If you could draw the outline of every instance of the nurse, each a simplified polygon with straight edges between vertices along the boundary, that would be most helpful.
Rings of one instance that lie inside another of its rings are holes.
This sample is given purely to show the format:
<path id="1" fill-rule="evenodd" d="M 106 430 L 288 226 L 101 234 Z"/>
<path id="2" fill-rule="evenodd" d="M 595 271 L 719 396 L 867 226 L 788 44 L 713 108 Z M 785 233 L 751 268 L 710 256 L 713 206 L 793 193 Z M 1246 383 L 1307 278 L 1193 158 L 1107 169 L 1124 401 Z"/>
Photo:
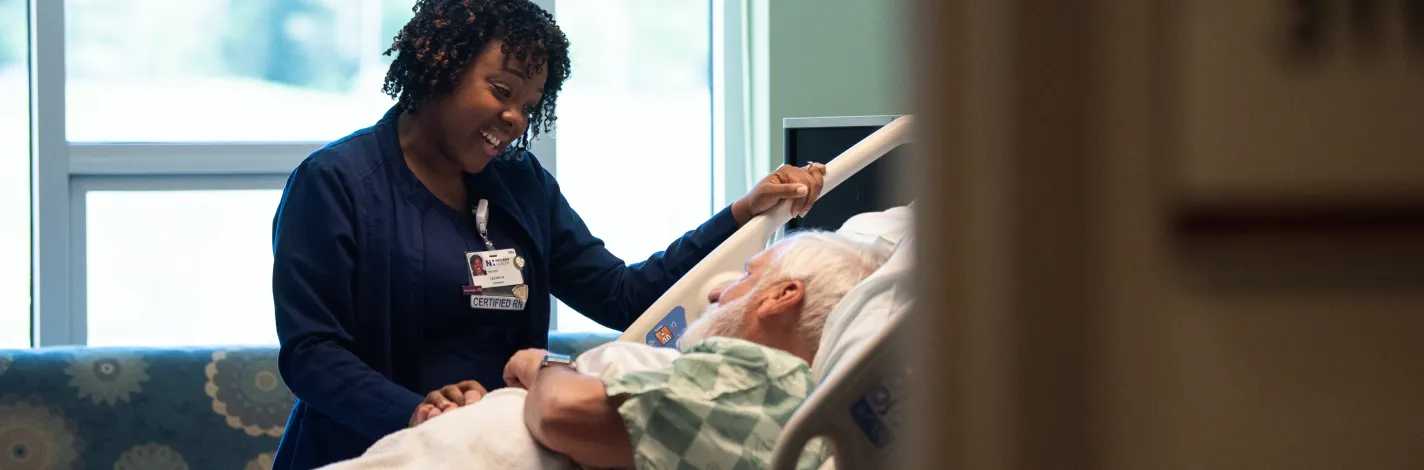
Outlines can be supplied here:
<path id="1" fill-rule="evenodd" d="M 749 219 L 789 198 L 794 214 L 807 212 L 821 190 L 825 166 L 779 168 L 743 197 L 646 260 L 630 265 L 611 254 L 592 234 L 562 194 L 558 182 L 525 147 L 555 122 L 556 98 L 570 72 L 568 41 L 549 14 L 526 0 L 424 0 L 416 3 L 413 19 L 401 30 L 389 52 L 395 55 L 383 88 L 397 103 L 372 126 L 357 131 L 312 153 L 290 176 L 274 220 L 273 285 L 282 377 L 298 398 L 275 458 L 275 469 L 305 469 L 358 456 L 379 438 L 429 418 L 433 413 L 474 402 L 488 390 L 503 386 L 502 368 L 517 350 L 546 347 L 552 295 L 604 326 L 624 330 L 674 282 Z M 630 145 L 637 145 L 638 122 L 626 122 Z M 627 201 L 629 216 L 658 216 L 638 213 L 637 201 Z M 639 174 L 657 177 L 658 168 L 643 168 Z"/>

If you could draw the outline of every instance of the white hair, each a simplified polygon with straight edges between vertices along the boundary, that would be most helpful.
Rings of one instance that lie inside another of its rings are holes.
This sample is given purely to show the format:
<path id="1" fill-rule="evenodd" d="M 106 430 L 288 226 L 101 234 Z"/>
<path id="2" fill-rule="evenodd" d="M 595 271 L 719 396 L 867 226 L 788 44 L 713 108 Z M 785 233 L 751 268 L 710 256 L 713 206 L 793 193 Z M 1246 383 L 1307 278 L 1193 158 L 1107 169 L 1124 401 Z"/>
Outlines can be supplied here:
<path id="1" fill-rule="evenodd" d="M 677 345 L 684 349 L 708 337 L 742 337 L 745 333 L 745 315 L 750 302 L 778 283 L 798 280 L 804 284 L 801 312 L 796 333 L 797 339 L 814 350 L 818 345 L 827 316 L 847 293 L 882 265 L 890 255 L 887 250 L 830 232 L 808 230 L 792 234 L 776 245 L 757 283 L 745 294 L 736 299 L 710 306 L 707 311 L 684 332 Z"/>
<path id="2" fill-rule="evenodd" d="M 800 281 L 805 285 L 801 316 L 798 328 L 798 338 L 813 347 L 818 345 L 827 316 L 847 293 L 887 261 L 890 255 L 888 251 L 836 233 L 816 230 L 806 230 L 791 234 L 778 244 L 782 245 L 774 252 L 755 290 L 788 281 Z"/>

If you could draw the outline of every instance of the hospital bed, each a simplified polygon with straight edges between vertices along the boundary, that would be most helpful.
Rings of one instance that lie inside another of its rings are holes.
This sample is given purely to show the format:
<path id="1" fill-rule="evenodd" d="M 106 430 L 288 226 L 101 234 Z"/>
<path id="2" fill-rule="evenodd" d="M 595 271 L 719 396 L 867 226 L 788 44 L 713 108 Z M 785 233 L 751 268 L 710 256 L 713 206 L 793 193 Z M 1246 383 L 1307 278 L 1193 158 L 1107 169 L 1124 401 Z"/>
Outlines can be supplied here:
<path id="1" fill-rule="evenodd" d="M 835 458 L 821 468 L 880 468 L 896 450 L 908 370 L 898 354 L 908 332 L 905 314 L 913 300 L 908 287 L 912 263 L 913 234 L 894 241 L 895 251 L 888 263 L 850 292 L 832 314 L 813 367 L 819 385 L 785 427 L 774 448 L 771 468 L 775 470 L 792 470 L 808 440 L 818 437 L 831 440 Z M 740 277 L 745 261 L 766 248 L 791 218 L 788 202 L 749 221 L 670 288 L 621 335 L 618 340 L 642 342 L 659 347 L 674 347 L 683 330 L 705 311 L 709 291 Z M 894 120 L 827 163 L 823 192 L 827 194 L 851 176 L 898 146 L 912 142 L 912 115 Z"/>

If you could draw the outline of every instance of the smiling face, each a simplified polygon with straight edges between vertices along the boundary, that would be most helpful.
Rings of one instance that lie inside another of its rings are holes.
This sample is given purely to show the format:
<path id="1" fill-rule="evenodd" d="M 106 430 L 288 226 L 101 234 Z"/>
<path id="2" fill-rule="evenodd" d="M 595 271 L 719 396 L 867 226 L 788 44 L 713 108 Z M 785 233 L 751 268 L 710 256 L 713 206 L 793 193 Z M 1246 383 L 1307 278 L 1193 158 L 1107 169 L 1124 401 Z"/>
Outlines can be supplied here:
<path id="1" fill-rule="evenodd" d="M 432 101 L 420 110 L 421 118 L 430 129 L 439 155 L 467 173 L 478 173 L 491 161 L 503 153 L 510 143 L 524 135 L 529 125 L 530 116 L 540 103 L 547 78 L 546 67 L 533 72 L 527 60 L 522 61 L 508 57 L 502 50 L 502 41 L 491 41 L 470 66 L 462 73 L 458 83 L 448 95 Z"/>
<path id="2" fill-rule="evenodd" d="M 486 271 L 483 267 L 483 258 L 477 255 L 475 255 L 470 257 L 470 266 L 472 275 L 477 277 L 486 275 Z"/>
<path id="3" fill-rule="evenodd" d="M 385 55 L 394 55 L 382 87 L 383 93 L 397 100 L 397 107 L 404 112 L 400 118 L 401 145 L 409 160 L 417 160 L 428 172 L 451 176 L 457 169 L 469 173 L 480 172 L 493 158 L 526 148 L 530 140 L 552 130 L 556 117 L 556 102 L 563 85 L 570 78 L 569 41 L 549 13 L 530 0 L 424 0 L 415 3 L 412 19 L 400 30 Z"/>

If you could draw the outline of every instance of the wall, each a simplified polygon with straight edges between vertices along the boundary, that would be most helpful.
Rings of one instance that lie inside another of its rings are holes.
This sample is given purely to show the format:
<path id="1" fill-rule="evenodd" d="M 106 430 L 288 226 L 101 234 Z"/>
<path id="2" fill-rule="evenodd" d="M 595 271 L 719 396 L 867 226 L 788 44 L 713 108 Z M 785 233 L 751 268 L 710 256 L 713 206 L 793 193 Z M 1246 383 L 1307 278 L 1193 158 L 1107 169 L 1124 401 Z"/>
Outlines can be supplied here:
<path id="1" fill-rule="evenodd" d="M 1424 457 L 1424 360 L 1424 243 L 1424 159 L 1419 159 L 1420 93 L 1424 56 L 1405 49 L 1404 28 L 1392 27 L 1374 58 L 1346 53 L 1358 40 L 1338 27 L 1317 45 L 1330 51 L 1307 68 L 1269 56 L 1291 39 L 1318 44 L 1290 24 L 1305 16 L 1290 2 L 1092 0 L 1067 2 L 921 0 L 915 10 L 922 40 L 941 45 L 942 51 L 913 60 L 924 77 L 914 102 L 921 123 L 936 130 L 922 134 L 922 149 L 955 157 L 922 159 L 917 237 L 935 242 L 917 245 L 917 302 L 920 396 L 910 418 L 922 457 L 912 468 L 1009 469 L 1027 468 L 1106 469 L 1418 468 Z M 1370 94 L 1343 112 L 1342 98 L 1361 90 Z M 1301 88 L 1289 103 L 1271 94 Z M 1242 122 L 1259 116 L 1272 120 L 1256 126 Z M 1378 2 L 1399 9 L 1405 2 Z"/>
<path id="2" fill-rule="evenodd" d="M 903 0 L 753 0 L 750 22 L 752 26 L 752 117 L 754 158 L 770 171 L 780 164 L 783 158 L 781 121 L 789 117 L 898 114 L 906 113 L 905 91 L 910 77 L 905 60 L 909 31 L 904 15 Z"/>

